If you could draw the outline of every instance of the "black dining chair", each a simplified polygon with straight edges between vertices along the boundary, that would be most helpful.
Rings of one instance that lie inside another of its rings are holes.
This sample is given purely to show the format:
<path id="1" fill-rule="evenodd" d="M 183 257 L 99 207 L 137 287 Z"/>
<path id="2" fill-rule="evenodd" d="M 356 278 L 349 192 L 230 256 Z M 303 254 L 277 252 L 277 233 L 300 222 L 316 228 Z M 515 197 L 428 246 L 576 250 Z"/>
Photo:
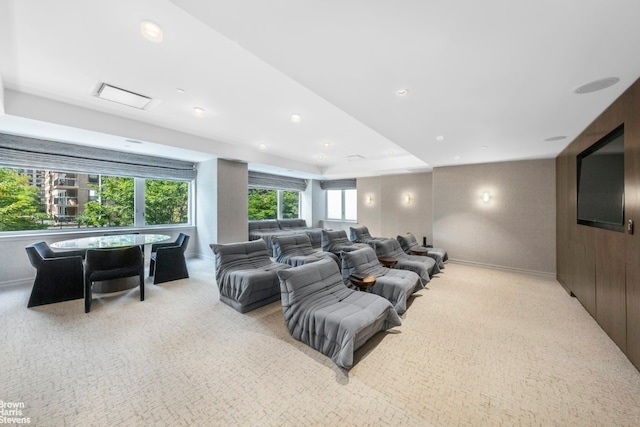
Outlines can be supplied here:
<path id="1" fill-rule="evenodd" d="M 36 306 L 83 298 L 83 264 L 84 250 L 76 251 L 54 252 L 46 242 L 42 241 L 26 246 L 25 249 L 31 264 L 36 270 L 36 275 L 28 303 L 28 307 Z"/>
<path id="2" fill-rule="evenodd" d="M 144 301 L 144 259 L 141 250 L 137 245 L 133 247 L 110 249 L 91 249 L 87 250 L 84 268 L 84 291 L 85 313 L 89 312 L 91 308 L 92 298 L 92 286 L 94 282 L 108 280 L 137 276 L 139 277 L 140 296 L 140 301 Z"/>
<path id="3" fill-rule="evenodd" d="M 185 252 L 189 242 L 190 236 L 181 232 L 174 242 L 162 243 L 157 243 L 152 245 L 150 258 L 149 275 L 154 277 L 154 284 L 166 282 L 185 278 L 189 278 L 185 257 Z"/>

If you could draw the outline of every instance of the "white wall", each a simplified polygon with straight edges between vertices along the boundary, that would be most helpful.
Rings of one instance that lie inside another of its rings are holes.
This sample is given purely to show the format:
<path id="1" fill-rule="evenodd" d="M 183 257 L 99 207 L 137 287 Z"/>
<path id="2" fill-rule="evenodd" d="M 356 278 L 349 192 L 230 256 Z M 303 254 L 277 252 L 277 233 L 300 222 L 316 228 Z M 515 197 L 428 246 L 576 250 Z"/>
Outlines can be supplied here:
<path id="1" fill-rule="evenodd" d="M 218 159 L 202 162 L 198 164 L 196 184 L 196 223 L 198 228 L 197 253 L 200 258 L 214 259 L 213 254 L 209 246 L 210 243 L 217 242 L 218 238 L 218 229 L 217 225 L 218 221 L 217 207 L 218 201 L 217 187 L 218 165 Z"/>
<path id="2" fill-rule="evenodd" d="M 205 162 L 201 162 L 198 166 L 196 185 L 197 206 L 196 211 L 196 221 L 198 229 L 198 256 L 202 258 L 213 259 L 213 253 L 209 245 L 213 243 L 228 243 L 248 240 L 247 209 L 248 168 L 245 163 L 238 162 L 221 159 L 215 159 Z"/>
<path id="3" fill-rule="evenodd" d="M 447 248 L 450 258 L 475 263 L 543 273 L 556 274 L 556 235 L 555 159 L 536 160 L 435 168 L 433 173 L 434 203 L 434 224 L 435 246 Z M 481 195 L 487 191 L 491 197 L 488 203 L 483 202 Z"/>
<path id="4" fill-rule="evenodd" d="M 218 202 L 217 210 L 218 214 L 218 236 L 217 243 L 228 243 L 248 240 L 248 169 L 246 163 L 218 159 L 218 178 L 217 182 Z"/>
<path id="5" fill-rule="evenodd" d="M 367 226 L 373 236 L 396 238 L 396 236 L 410 232 L 421 242 L 424 235 L 431 243 L 433 239 L 433 226 L 432 173 L 416 173 L 414 174 L 390 175 L 367 178 L 361 178 L 357 179 L 358 201 L 358 223 Z M 404 199 L 408 195 L 410 199 L 408 203 Z"/>

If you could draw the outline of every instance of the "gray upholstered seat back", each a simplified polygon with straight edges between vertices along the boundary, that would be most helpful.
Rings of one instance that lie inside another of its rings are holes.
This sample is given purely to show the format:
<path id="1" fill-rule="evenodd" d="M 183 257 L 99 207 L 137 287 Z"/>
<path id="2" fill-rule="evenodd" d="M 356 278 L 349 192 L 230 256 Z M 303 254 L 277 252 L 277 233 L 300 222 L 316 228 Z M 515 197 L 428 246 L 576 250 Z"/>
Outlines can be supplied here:
<path id="1" fill-rule="evenodd" d="M 320 261 L 285 270 L 281 270 L 277 272 L 280 281 L 282 306 L 285 320 L 287 324 L 291 318 L 315 301 L 320 301 L 324 304 L 329 305 L 334 302 L 338 302 L 354 291 L 349 289 L 344 285 L 342 277 L 336 263 L 328 258 Z"/>
<path id="2" fill-rule="evenodd" d="M 253 231 L 275 231 L 280 230 L 277 220 L 252 220 L 248 222 L 248 230 L 250 234 Z"/>
<path id="3" fill-rule="evenodd" d="M 251 269 L 262 267 L 272 263 L 267 250 L 266 242 L 262 239 L 258 240 L 228 244 L 212 244 L 210 245 L 215 255 L 216 265 L 216 279 L 219 279 L 223 272 Z"/>
<path id="4" fill-rule="evenodd" d="M 300 218 L 295 218 L 297 219 L 281 219 L 277 221 L 280 228 L 284 230 L 291 229 L 304 228 L 308 227 L 305 220 Z"/>
<path id="5" fill-rule="evenodd" d="M 306 234 L 291 234 L 293 235 L 279 236 L 272 237 L 273 255 L 276 259 L 282 255 L 308 255 L 314 253 L 309 236 Z"/>
<path id="6" fill-rule="evenodd" d="M 377 256 L 380 257 L 384 256 L 387 257 L 393 257 L 395 258 L 402 257 L 402 255 L 406 255 L 400 246 L 399 242 L 394 239 L 388 239 L 384 240 L 375 242 L 375 251 Z"/>
<path id="7" fill-rule="evenodd" d="M 419 246 L 417 241 L 415 237 L 412 233 L 408 233 L 404 235 L 397 235 L 397 239 L 403 251 L 408 254 L 411 254 L 411 249 Z"/>
<path id="8" fill-rule="evenodd" d="M 356 227 L 350 227 L 350 237 L 351 241 L 356 242 L 362 242 L 366 243 L 369 240 L 375 239 L 371 235 L 367 227 L 365 226 L 360 226 Z"/>
<path id="9" fill-rule="evenodd" d="M 347 236 L 346 232 L 343 230 L 336 230 L 332 231 L 326 230 L 322 230 L 322 246 L 323 250 L 327 251 L 330 246 L 334 244 L 345 243 L 351 243 Z"/>
<path id="10" fill-rule="evenodd" d="M 351 283 L 349 280 L 349 276 L 354 273 L 361 274 L 370 274 L 377 277 L 385 274 L 388 269 L 380 264 L 380 263 L 373 248 L 369 247 L 363 247 L 363 248 L 348 252 L 346 251 L 341 252 L 341 258 L 342 274 L 345 285 L 351 287 Z"/>

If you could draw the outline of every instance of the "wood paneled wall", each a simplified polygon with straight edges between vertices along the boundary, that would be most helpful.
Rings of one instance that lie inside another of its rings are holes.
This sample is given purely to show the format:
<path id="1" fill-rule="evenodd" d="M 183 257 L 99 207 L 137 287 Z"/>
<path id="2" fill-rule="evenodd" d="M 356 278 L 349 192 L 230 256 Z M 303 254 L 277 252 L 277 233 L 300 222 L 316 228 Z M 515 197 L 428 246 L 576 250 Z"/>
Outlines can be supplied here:
<path id="1" fill-rule="evenodd" d="M 569 292 L 575 295 L 589 313 L 636 366 L 640 369 L 640 80 L 635 83 L 591 124 L 556 158 L 557 236 L 557 278 Z M 611 231 L 577 224 L 576 163 L 577 155 L 621 124 L 625 125 L 624 143 L 625 147 L 625 222 L 632 219 L 636 225 L 634 234 Z"/>

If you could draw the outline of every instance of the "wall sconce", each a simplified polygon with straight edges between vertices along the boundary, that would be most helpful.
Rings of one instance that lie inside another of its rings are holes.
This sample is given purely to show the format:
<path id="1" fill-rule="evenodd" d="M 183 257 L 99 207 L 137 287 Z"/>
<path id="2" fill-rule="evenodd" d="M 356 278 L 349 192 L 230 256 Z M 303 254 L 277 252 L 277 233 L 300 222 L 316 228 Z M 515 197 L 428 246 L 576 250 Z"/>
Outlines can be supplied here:
<path id="1" fill-rule="evenodd" d="M 488 192 L 484 192 L 482 195 L 482 199 L 484 203 L 488 203 L 490 201 L 491 197 L 489 193 Z"/>
<path id="2" fill-rule="evenodd" d="M 365 200 L 368 205 L 371 205 L 372 204 L 374 199 L 373 200 L 373 195 L 367 195 Z"/>
<path id="3" fill-rule="evenodd" d="M 408 204 L 407 205 L 411 204 L 412 199 L 411 194 L 408 193 L 403 196 L 403 200 L 404 204 Z"/>

